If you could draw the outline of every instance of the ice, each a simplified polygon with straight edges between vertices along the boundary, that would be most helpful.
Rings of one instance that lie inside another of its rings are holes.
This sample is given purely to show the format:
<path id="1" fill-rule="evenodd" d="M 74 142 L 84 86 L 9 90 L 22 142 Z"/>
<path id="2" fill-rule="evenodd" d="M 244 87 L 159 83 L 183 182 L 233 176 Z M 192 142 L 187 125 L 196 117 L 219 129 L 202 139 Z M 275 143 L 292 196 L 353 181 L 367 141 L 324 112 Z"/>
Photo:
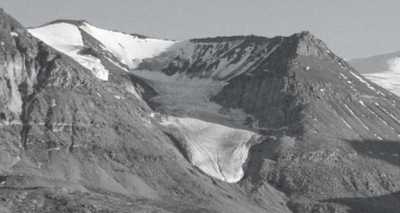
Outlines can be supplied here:
<path id="1" fill-rule="evenodd" d="M 69 56 L 86 68 L 92 72 L 96 77 L 107 82 L 109 74 L 108 70 L 103 66 L 100 59 L 90 55 L 82 55 L 78 53 L 84 46 L 81 34 L 77 26 L 67 23 L 56 23 L 37 28 L 29 29 L 29 32 L 34 36 L 45 43 L 59 51 Z"/>
<path id="2" fill-rule="evenodd" d="M 119 32 L 101 29 L 91 25 L 85 22 L 80 28 L 95 38 L 103 44 L 105 48 L 115 55 L 122 63 L 128 65 L 128 67 L 132 69 L 136 68 L 139 63 L 144 59 L 154 57 L 158 55 L 164 51 L 175 43 L 174 41 L 157 39 L 147 38 L 142 38 L 132 35 Z"/>
<path id="3" fill-rule="evenodd" d="M 245 130 L 232 128 L 217 124 L 203 121 L 198 119 L 183 117 L 176 117 L 170 116 L 162 119 L 161 124 L 167 126 L 178 128 L 186 141 L 191 163 L 207 174 L 215 178 L 231 183 L 240 181 L 244 174 L 242 167 L 246 160 L 251 143 L 255 141 L 258 135 L 252 132 Z"/>

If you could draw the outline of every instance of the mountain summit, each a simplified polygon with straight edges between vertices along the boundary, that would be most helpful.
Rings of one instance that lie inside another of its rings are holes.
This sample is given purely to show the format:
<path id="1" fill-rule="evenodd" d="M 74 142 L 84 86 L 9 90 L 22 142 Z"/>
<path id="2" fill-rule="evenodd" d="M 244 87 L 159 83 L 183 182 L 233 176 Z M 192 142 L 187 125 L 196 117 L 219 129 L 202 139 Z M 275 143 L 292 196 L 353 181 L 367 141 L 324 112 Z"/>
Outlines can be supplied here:
<path id="1" fill-rule="evenodd" d="M 239 212 L 303 213 L 312 212 L 397 212 L 399 208 L 400 166 L 399 161 L 400 113 L 398 97 L 364 78 L 345 61 L 334 54 L 324 43 L 309 32 L 303 32 L 284 37 L 236 36 L 192 39 L 183 41 L 173 41 L 102 29 L 83 21 L 60 20 L 27 30 L 7 14 L 0 10 L 0 211 L 6 212 Z"/>

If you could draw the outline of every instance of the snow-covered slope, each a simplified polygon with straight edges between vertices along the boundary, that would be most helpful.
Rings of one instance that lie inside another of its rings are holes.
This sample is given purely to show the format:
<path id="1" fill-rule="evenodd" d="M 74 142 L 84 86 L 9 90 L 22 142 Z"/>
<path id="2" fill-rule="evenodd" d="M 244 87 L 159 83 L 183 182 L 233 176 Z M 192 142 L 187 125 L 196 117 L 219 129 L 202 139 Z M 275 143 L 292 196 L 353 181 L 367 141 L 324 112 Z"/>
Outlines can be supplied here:
<path id="1" fill-rule="evenodd" d="M 94 26 L 87 23 L 84 23 L 79 27 L 83 30 L 88 33 L 103 44 L 107 50 L 109 50 L 115 56 L 120 60 L 120 62 L 126 65 L 131 69 L 135 68 L 143 59 L 150 58 L 158 55 L 165 50 L 175 43 L 174 41 L 157 39 L 149 38 L 143 38 L 132 35 L 119 32 L 102 29 Z"/>
<path id="2" fill-rule="evenodd" d="M 192 164 L 200 169 L 207 174 L 211 176 L 230 183 L 233 183 L 241 180 L 244 174 L 242 167 L 243 163 L 246 161 L 249 149 L 258 135 L 250 131 L 232 128 L 221 125 L 187 117 L 181 118 L 170 116 L 160 123 L 167 126 L 172 126 L 178 129 L 184 137 L 190 156 L 190 160 Z"/>
<path id="3" fill-rule="evenodd" d="M 84 54 L 79 53 L 84 49 L 84 44 L 82 38 L 81 33 L 78 27 L 72 24 L 68 23 L 56 23 L 48 25 L 41 27 L 28 30 L 32 35 L 49 45 L 61 52 L 69 56 L 88 69 L 98 78 L 102 80 L 108 80 L 109 71 L 106 69 L 99 59 L 92 55 Z"/>
<path id="4" fill-rule="evenodd" d="M 377 84 L 399 96 L 400 96 L 400 72 L 398 71 L 384 71 L 386 72 L 376 73 L 372 73 L 364 74 L 365 77 Z"/>
<path id="5" fill-rule="evenodd" d="M 367 58 L 357 59 L 350 61 L 351 64 L 362 73 L 364 73 L 363 75 L 370 80 L 388 90 L 396 94 L 396 95 L 400 95 L 400 61 L 399 52 L 394 52 L 396 53 L 392 53 L 381 55 L 375 56 Z"/>
<path id="6" fill-rule="evenodd" d="M 87 43 L 83 37 L 83 33 L 87 34 L 97 41 L 100 45 L 99 49 L 102 49 L 100 54 L 107 53 L 111 54 L 117 61 L 110 61 L 116 65 L 120 64 L 125 65 L 128 69 L 133 69 L 145 59 L 154 57 L 163 52 L 175 43 L 174 41 L 141 37 L 129 34 L 102 29 L 83 21 L 58 21 L 36 28 L 29 29 L 30 33 L 47 44 L 71 57 L 92 72 L 97 77 L 103 80 L 108 80 L 109 71 L 105 68 L 100 59 L 94 54 L 84 54 L 83 52 L 88 48 Z"/>

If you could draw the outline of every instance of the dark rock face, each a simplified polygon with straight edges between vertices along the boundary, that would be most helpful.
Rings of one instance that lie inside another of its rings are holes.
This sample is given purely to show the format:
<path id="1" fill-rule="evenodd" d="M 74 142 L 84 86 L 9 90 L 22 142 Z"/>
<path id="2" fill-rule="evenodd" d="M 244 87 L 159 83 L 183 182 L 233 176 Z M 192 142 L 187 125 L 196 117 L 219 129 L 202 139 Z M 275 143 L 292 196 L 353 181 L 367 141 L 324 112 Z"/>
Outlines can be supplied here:
<path id="1" fill-rule="evenodd" d="M 180 44 L 159 56 L 144 61 L 138 69 L 160 70 L 167 75 L 180 74 L 190 78 L 211 79 L 227 83 L 210 101 L 221 106 L 223 110 L 240 109 L 250 116 L 242 126 L 261 135 L 262 141 L 252 146 L 244 169 L 245 173 L 241 182 L 229 184 L 209 177 L 188 162 L 188 156 L 177 134 L 160 125 L 153 116 L 149 101 L 159 94 L 146 81 L 125 71 L 126 67 L 109 52 L 103 49 L 99 41 L 82 31 L 83 41 L 86 47 L 79 54 L 90 55 L 100 60 L 110 73 L 109 81 L 101 81 L 71 58 L 34 39 L 20 24 L 0 10 L 0 212 L 269 212 L 273 213 L 340 212 L 398 212 L 396 202 L 400 188 L 399 148 L 400 122 L 399 98 L 363 78 L 344 61 L 333 54 L 324 43 L 306 31 L 287 37 L 268 38 L 253 36 L 241 36 L 195 39 Z M 139 91 L 140 97 L 129 92 L 126 87 L 132 87 Z M 81 21 L 67 21 L 79 25 Z"/>
<path id="2" fill-rule="evenodd" d="M 334 197 L 355 197 L 359 196 L 370 197 L 393 193 L 399 190 L 399 183 L 396 179 L 400 171 L 397 165 L 383 160 L 364 155 L 365 152 L 374 152 L 378 150 L 369 146 L 371 140 L 383 147 L 392 147 L 395 153 L 379 152 L 386 158 L 396 158 L 398 151 L 397 146 L 399 139 L 398 106 L 400 99 L 363 78 L 345 62 L 331 53 L 320 41 L 308 34 L 299 34 L 288 38 L 266 61 L 247 75 L 242 75 L 230 80 L 228 84 L 213 100 L 224 106 L 241 108 L 258 119 L 259 130 L 271 134 L 276 134 L 276 139 L 285 134 L 293 139 L 282 137 L 276 141 L 270 139 L 252 148 L 247 167 L 247 175 L 242 182 L 256 188 L 268 182 L 282 191 L 292 198 L 289 206 L 295 212 L 347 212 L 335 203 L 326 202 Z M 359 206 L 349 212 L 362 212 Z M 368 146 L 360 151 L 360 147 Z M 396 212 L 393 207 L 390 212 Z M 370 212 L 380 212 L 375 209 Z"/>

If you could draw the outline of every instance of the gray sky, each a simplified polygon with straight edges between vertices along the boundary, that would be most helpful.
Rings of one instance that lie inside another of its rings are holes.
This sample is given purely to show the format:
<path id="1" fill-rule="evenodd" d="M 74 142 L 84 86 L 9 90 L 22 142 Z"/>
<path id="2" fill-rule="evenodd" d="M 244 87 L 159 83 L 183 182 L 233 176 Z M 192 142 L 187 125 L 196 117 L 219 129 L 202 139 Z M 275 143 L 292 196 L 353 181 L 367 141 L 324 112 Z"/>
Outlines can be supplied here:
<path id="1" fill-rule="evenodd" d="M 400 20 L 400 0 L 263 0 L 151 0 L 1 0 L 0 6 L 26 26 L 36 26 L 60 18 L 86 19 L 93 24 L 101 27 L 135 33 L 181 40 L 188 38 L 221 35 L 254 34 L 267 36 L 282 35 L 287 35 L 304 30 L 308 30 L 326 42 L 338 55 L 347 58 L 361 57 L 400 50 L 400 28 L 398 24 Z"/>

